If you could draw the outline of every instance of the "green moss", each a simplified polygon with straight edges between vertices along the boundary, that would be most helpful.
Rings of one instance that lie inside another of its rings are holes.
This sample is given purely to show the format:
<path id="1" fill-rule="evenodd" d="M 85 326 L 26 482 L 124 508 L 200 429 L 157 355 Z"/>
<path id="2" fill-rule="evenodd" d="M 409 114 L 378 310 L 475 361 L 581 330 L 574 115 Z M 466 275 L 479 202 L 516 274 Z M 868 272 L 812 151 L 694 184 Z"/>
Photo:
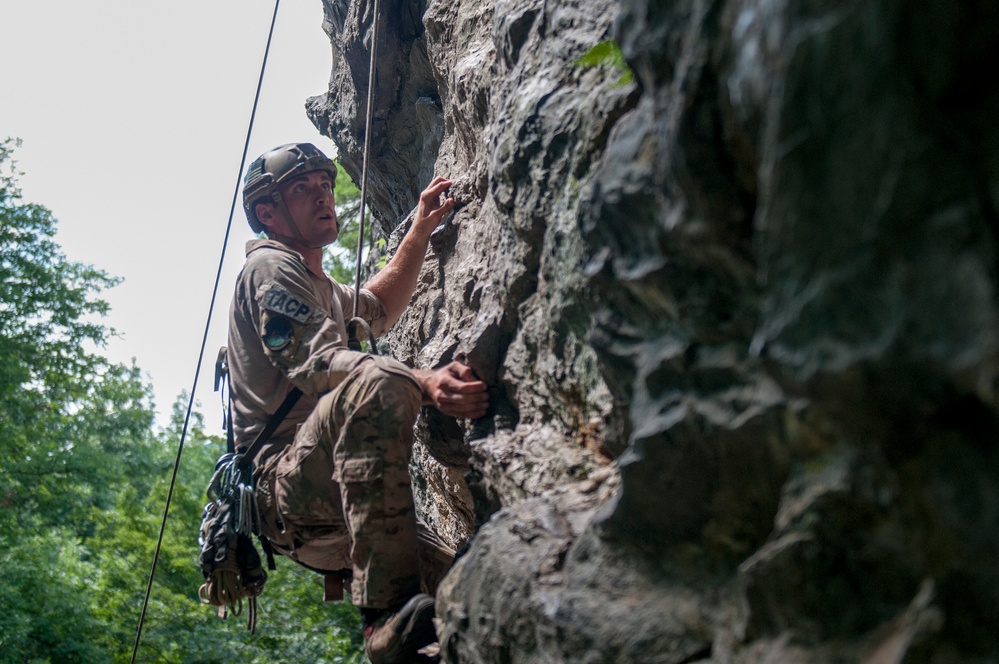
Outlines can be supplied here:
<path id="1" fill-rule="evenodd" d="M 615 85 L 626 85 L 634 82 L 635 78 L 618 44 L 612 39 L 608 39 L 590 48 L 585 54 L 575 61 L 574 65 L 587 69 L 594 67 L 606 67 L 621 73 Z"/>

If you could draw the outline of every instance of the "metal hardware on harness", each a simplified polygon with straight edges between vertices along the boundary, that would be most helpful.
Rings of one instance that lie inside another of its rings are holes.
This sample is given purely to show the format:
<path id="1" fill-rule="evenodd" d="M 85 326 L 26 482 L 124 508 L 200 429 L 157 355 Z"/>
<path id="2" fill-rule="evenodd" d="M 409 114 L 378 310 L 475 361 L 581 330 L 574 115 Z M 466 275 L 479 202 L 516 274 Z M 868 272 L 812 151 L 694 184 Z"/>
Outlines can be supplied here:
<path id="1" fill-rule="evenodd" d="M 198 539 L 201 552 L 199 559 L 205 582 L 199 589 L 199 597 L 203 603 L 218 607 L 219 618 L 241 614 L 245 598 L 248 608 L 247 628 L 253 633 L 257 623 L 257 598 L 262 592 L 268 577 L 252 539 L 253 534 L 258 536 L 266 554 L 268 567 L 274 569 L 273 556 L 268 542 L 261 532 L 261 520 L 256 498 L 253 459 L 303 394 L 299 388 L 293 388 L 250 445 L 236 451 L 231 416 L 231 389 L 227 406 L 228 452 L 219 458 L 206 492 L 209 500 L 204 509 Z M 216 364 L 216 389 L 222 388 L 229 377 L 226 359 L 227 347 L 221 347 Z"/>
<path id="2" fill-rule="evenodd" d="M 368 343 L 368 350 L 371 354 L 378 355 L 375 337 L 368 323 L 362 318 L 358 316 L 353 318 L 347 322 L 346 326 L 348 334 L 348 349 L 356 351 L 362 351 L 361 341 L 358 337 L 358 328 L 362 329 L 366 334 L 366 340 Z"/>

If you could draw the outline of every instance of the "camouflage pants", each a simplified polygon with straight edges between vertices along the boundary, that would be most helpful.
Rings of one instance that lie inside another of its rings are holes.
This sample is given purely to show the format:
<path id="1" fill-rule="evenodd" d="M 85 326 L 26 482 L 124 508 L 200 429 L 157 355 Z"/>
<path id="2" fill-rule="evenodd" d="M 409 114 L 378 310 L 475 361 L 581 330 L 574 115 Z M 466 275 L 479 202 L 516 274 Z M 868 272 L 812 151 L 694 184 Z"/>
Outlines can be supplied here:
<path id="1" fill-rule="evenodd" d="M 439 542 L 431 533 L 421 532 L 415 514 L 409 469 L 414 425 L 421 403 L 421 389 L 405 366 L 388 358 L 376 357 L 355 369 L 337 389 L 323 396 L 308 419 L 300 426 L 293 442 L 262 474 L 262 486 L 270 486 L 280 531 L 273 540 L 293 546 L 292 557 L 311 567 L 329 570 L 352 567 L 351 598 L 355 605 L 374 608 L 389 608 L 421 590 L 419 542 Z M 265 535 L 268 518 L 264 513 Z"/>

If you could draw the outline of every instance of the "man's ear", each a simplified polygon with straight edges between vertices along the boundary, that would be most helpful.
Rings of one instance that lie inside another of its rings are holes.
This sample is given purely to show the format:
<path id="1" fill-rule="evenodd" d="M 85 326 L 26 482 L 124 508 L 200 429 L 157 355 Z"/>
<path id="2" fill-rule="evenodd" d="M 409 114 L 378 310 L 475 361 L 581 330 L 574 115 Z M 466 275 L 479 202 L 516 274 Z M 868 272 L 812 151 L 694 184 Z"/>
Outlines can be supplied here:
<path id="1" fill-rule="evenodd" d="M 261 225 L 265 226 L 265 230 L 269 231 L 275 220 L 275 215 L 274 206 L 268 203 L 258 202 L 255 206 L 254 212 Z"/>

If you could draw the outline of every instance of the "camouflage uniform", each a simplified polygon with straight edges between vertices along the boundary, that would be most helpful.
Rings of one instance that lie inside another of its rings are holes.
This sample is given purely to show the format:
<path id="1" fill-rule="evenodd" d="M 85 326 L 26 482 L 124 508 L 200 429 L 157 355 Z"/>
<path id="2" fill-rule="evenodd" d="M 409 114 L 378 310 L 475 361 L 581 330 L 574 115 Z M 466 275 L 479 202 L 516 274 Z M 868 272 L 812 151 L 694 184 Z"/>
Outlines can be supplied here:
<path id="1" fill-rule="evenodd" d="M 247 244 L 247 260 L 237 282 L 230 314 L 228 352 L 231 381 L 234 429 L 237 447 L 248 446 L 294 385 L 304 394 L 255 459 L 263 532 L 281 552 L 308 566 L 325 571 L 353 568 L 351 592 L 355 605 L 376 608 L 390 607 L 419 591 L 418 530 L 408 471 L 414 424 L 422 399 L 422 390 L 406 366 L 391 359 L 347 350 L 343 312 L 353 312 L 354 291 L 310 270 L 297 252 L 271 240 L 253 240 Z M 385 331 L 387 319 L 383 305 L 372 292 L 361 289 L 359 315 L 368 321 L 376 335 Z"/>

